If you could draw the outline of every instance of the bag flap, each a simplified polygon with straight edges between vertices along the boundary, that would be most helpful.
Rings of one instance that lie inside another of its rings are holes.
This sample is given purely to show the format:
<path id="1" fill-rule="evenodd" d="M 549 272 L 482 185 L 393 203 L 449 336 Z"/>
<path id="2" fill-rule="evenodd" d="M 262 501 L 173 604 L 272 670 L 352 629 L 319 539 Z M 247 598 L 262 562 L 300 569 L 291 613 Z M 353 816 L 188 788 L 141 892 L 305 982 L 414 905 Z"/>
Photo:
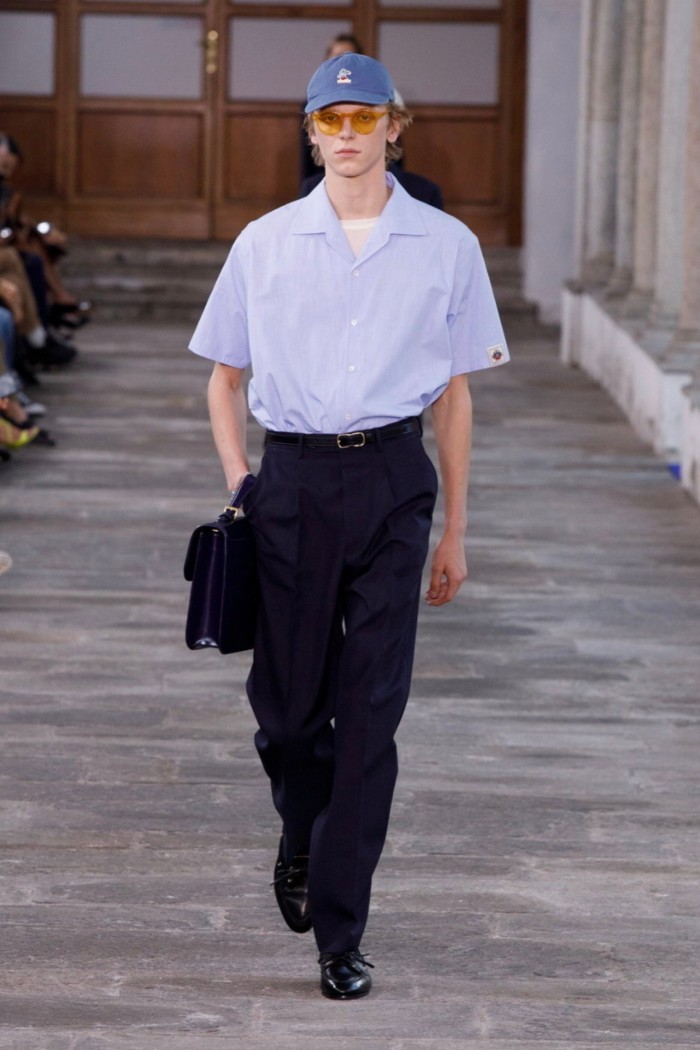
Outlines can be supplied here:
<path id="1" fill-rule="evenodd" d="M 209 522 L 201 525 L 195 528 L 191 536 L 189 541 L 183 569 L 185 580 L 192 582 L 200 540 L 205 534 L 220 531 L 217 522 Z"/>
<path id="2" fill-rule="evenodd" d="M 221 533 L 225 542 L 225 549 L 233 542 L 248 538 L 251 533 L 250 522 L 244 517 L 237 517 L 224 513 L 215 521 L 203 524 L 195 528 L 189 542 L 184 565 L 184 576 L 187 581 L 192 581 L 194 575 L 196 559 L 200 541 L 206 534 Z"/>

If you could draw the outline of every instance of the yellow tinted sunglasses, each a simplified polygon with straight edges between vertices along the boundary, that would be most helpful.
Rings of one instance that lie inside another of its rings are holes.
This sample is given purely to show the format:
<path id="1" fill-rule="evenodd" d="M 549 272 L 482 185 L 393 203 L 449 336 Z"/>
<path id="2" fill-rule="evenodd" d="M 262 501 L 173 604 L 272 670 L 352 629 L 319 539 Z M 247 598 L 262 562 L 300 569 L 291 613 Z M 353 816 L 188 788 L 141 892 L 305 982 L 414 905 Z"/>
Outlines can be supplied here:
<path id="1" fill-rule="evenodd" d="M 338 134 L 342 129 L 344 120 L 349 118 L 353 129 L 356 133 L 367 135 L 374 131 L 378 122 L 389 111 L 361 108 L 348 113 L 342 113 L 332 110 L 321 110 L 312 112 L 312 118 L 318 129 L 324 134 L 333 136 Z"/>

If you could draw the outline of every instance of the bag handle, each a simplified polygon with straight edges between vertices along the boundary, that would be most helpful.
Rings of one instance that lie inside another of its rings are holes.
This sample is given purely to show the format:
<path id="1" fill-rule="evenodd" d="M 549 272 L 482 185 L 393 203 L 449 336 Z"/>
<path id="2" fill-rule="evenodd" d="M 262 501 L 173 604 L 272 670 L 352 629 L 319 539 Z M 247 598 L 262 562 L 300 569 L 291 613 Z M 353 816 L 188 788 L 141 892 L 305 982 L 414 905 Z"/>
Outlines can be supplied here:
<path id="1" fill-rule="evenodd" d="M 240 479 L 237 485 L 231 492 L 229 499 L 228 505 L 224 508 L 223 515 L 229 518 L 235 518 L 240 511 L 246 497 L 252 488 L 256 480 L 256 476 L 250 473 L 248 473 Z"/>

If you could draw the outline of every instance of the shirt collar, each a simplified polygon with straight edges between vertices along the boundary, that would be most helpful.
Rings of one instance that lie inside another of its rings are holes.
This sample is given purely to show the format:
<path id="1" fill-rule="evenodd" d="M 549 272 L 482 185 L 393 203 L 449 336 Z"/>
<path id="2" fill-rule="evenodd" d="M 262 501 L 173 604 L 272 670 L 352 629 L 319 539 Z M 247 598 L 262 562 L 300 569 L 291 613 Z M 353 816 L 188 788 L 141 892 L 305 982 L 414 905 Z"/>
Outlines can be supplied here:
<path id="1" fill-rule="evenodd" d="M 392 189 L 392 193 L 379 218 L 378 224 L 386 238 L 391 234 L 426 235 L 428 231 L 415 198 L 411 197 L 394 176 L 387 171 L 386 176 L 387 183 Z M 329 200 L 324 179 L 310 194 L 301 200 L 290 229 L 291 234 L 305 234 L 324 233 L 330 237 L 342 229 L 338 218 Z"/>

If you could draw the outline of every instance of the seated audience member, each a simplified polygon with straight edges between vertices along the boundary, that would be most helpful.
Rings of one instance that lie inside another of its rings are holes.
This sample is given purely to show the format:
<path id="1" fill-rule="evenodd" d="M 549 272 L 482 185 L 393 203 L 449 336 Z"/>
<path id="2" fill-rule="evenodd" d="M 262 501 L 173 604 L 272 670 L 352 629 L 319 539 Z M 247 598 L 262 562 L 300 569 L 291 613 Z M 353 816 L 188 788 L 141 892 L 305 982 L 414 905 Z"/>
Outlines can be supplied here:
<path id="1" fill-rule="evenodd" d="M 52 440 L 34 422 L 14 397 L 20 386 L 11 372 L 0 373 L 0 448 L 15 450 L 20 448 L 41 437 L 42 432 L 47 439 L 44 443 L 53 444 Z"/>
<path id="2" fill-rule="evenodd" d="M 52 285 L 47 276 L 52 272 L 51 246 L 60 243 L 44 237 L 24 219 L 19 198 L 9 181 L 20 156 L 16 143 L 0 132 L 0 462 L 7 462 L 15 451 L 30 445 L 55 445 L 53 439 L 37 422 L 37 418 L 45 413 L 45 407 L 31 398 L 24 390 L 23 383 L 39 382 L 32 368 L 38 366 L 50 368 L 66 364 L 76 356 L 75 346 L 54 329 L 58 319 L 64 324 L 66 310 L 56 311 L 55 297 L 62 295 L 60 283 Z M 0 550 L 0 572 L 6 571 L 12 563 L 8 554 Z M 71 304 L 68 314 L 75 313 L 75 306 Z"/>
<path id="3" fill-rule="evenodd" d="M 66 289 L 59 272 L 58 262 L 67 252 L 67 235 L 52 223 L 44 222 L 35 223 L 25 215 L 21 195 L 13 188 L 11 180 L 23 158 L 18 145 L 10 136 L 0 132 L 0 225 L 6 243 L 12 243 L 20 252 L 26 265 L 29 277 L 36 294 L 37 284 L 43 283 L 48 289 L 51 301 L 50 321 L 76 327 L 88 320 L 89 304 L 80 302 Z M 43 322 L 48 325 L 49 317 L 48 312 Z"/>
<path id="4" fill-rule="evenodd" d="M 42 444 L 55 444 L 47 432 L 35 427 L 35 417 L 44 414 L 45 409 L 43 405 L 33 402 L 23 390 L 21 378 L 15 369 L 15 342 L 14 319 L 10 310 L 0 305 L 0 444 L 9 447 L 20 447 L 29 441 L 38 438 Z M 16 434 L 15 430 L 23 432 Z"/>
<path id="5" fill-rule="evenodd" d="M 12 369 L 14 361 L 15 321 L 11 310 L 0 302 L 0 375 Z M 0 293 L 1 295 L 3 282 L 0 280 Z"/>
<path id="6" fill-rule="evenodd" d="M 38 302 L 19 252 L 13 247 L 4 244 L 0 248 L 0 300 L 13 310 L 17 330 L 27 343 L 27 354 L 30 366 L 55 367 L 67 364 L 76 357 L 76 348 L 67 340 L 48 329 L 41 319 L 45 304 L 40 297 Z M 8 301 L 8 294 L 15 305 Z"/>
<path id="7" fill-rule="evenodd" d="M 0 454 L 2 460 L 9 458 L 7 450 L 19 448 L 32 441 L 47 445 L 55 444 L 48 432 L 37 426 L 35 419 L 45 413 L 45 406 L 32 400 L 24 391 L 21 379 L 16 370 L 15 347 L 16 340 L 15 321 L 12 311 L 4 306 L 0 305 Z M 4 283 L 0 280 L 0 290 Z"/>
<path id="8" fill-rule="evenodd" d="M 17 369 L 17 361 L 16 346 L 18 341 L 16 330 L 16 320 L 11 310 L 2 305 L 2 293 L 3 285 L 10 283 L 0 280 L 0 373 L 10 372 L 18 384 L 18 390 L 14 396 L 19 403 L 31 417 L 45 415 L 46 407 L 28 396 L 22 387 L 22 381 Z"/>

